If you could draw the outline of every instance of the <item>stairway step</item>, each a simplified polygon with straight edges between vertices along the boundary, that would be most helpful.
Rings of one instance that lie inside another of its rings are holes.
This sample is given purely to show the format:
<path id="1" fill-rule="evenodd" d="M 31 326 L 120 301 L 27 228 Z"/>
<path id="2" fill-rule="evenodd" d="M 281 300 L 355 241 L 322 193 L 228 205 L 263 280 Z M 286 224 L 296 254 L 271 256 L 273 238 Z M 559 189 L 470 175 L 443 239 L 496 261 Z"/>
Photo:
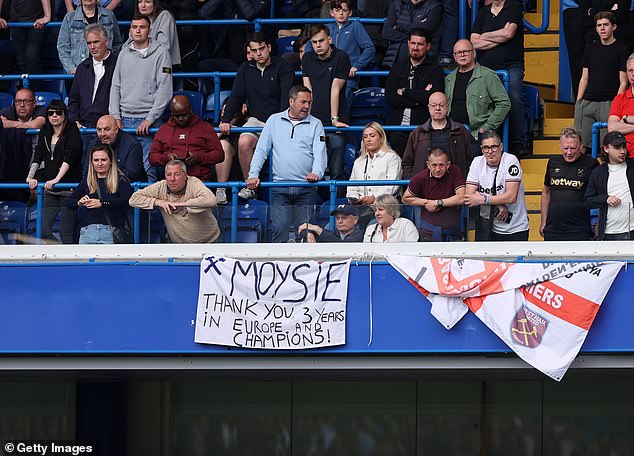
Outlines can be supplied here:
<path id="1" fill-rule="evenodd" d="M 558 101 L 559 100 L 545 99 L 544 114 L 545 118 L 574 118 L 574 103 Z"/>
<path id="2" fill-rule="evenodd" d="M 536 27 L 540 27 L 542 24 L 542 16 L 541 12 L 539 13 L 524 13 L 524 19 Z M 548 30 L 559 31 L 559 12 L 552 12 L 552 10 L 550 14 Z"/>
<path id="3" fill-rule="evenodd" d="M 550 138 L 545 138 L 537 139 L 533 141 L 533 155 L 545 155 L 549 156 L 552 155 L 556 155 L 560 153 L 559 144 L 559 137 L 554 137 Z"/>
<path id="4" fill-rule="evenodd" d="M 525 191 L 530 192 L 541 192 L 543 186 L 544 172 L 540 173 L 524 173 L 523 176 Z"/>
<path id="5" fill-rule="evenodd" d="M 527 208 L 530 212 L 532 210 L 535 211 L 539 211 L 541 208 L 541 194 L 527 194 L 526 193 L 525 198 L 527 204 Z"/>
<path id="6" fill-rule="evenodd" d="M 559 48 L 559 36 L 558 32 L 554 31 L 551 32 L 547 31 L 546 33 L 540 34 L 528 34 L 528 33 L 524 35 L 524 46 L 527 51 L 531 48 Z"/>
<path id="7" fill-rule="evenodd" d="M 555 86 L 555 92 L 548 98 L 556 98 L 556 87 L 559 81 L 558 80 L 559 52 L 555 50 L 550 51 L 528 52 L 525 53 L 525 81 L 534 81 Z"/>
<path id="8" fill-rule="evenodd" d="M 559 136 L 563 128 L 575 125 L 574 124 L 574 118 L 563 118 L 549 117 L 545 117 L 544 122 L 544 135 L 551 136 Z"/>
<path id="9" fill-rule="evenodd" d="M 521 166 L 524 174 L 539 174 L 543 175 L 545 171 L 548 160 L 547 158 L 535 157 L 529 157 L 521 160 Z"/>
<path id="10" fill-rule="evenodd" d="M 533 213 L 529 213 L 529 225 L 530 229 L 529 236 L 529 241 L 544 241 L 539 232 L 539 228 L 541 223 L 541 214 Z"/>

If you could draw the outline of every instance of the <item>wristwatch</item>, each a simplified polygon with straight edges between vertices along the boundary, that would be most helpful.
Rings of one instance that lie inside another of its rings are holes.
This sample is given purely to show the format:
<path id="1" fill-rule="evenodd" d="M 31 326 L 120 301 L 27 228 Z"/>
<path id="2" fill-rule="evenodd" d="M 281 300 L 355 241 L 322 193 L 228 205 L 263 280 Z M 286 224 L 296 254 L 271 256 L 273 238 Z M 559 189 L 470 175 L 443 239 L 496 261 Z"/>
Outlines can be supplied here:
<path id="1" fill-rule="evenodd" d="M 627 120 L 628 116 L 626 115 L 624 115 L 622 119 L 622 120 L 625 124 L 629 124 L 628 119 Z"/>
<path id="2" fill-rule="evenodd" d="M 437 205 L 438 207 L 442 207 L 443 205 L 443 201 L 442 199 L 438 199 L 437 201 Z"/>

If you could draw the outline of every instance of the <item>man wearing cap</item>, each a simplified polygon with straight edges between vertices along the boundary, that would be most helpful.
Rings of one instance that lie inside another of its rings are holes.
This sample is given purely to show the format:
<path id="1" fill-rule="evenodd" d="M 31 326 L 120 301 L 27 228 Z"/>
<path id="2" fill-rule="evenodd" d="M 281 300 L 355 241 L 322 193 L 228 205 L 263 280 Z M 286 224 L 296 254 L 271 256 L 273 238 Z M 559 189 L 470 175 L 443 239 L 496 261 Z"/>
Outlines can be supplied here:
<path id="1" fill-rule="evenodd" d="M 634 196 L 634 161 L 627 157 L 626 141 L 624 136 L 619 132 L 610 132 L 604 137 L 603 148 L 607 161 L 592 171 L 585 195 L 587 206 L 591 208 L 599 208 L 598 235 L 598 240 L 629 240 L 634 239 L 634 215 L 632 194 Z"/>
<path id="2" fill-rule="evenodd" d="M 329 214 L 335 217 L 336 223 L 334 232 L 310 223 L 305 223 L 299 226 L 298 233 L 301 236 L 306 236 L 306 241 L 310 243 L 321 242 L 363 242 L 363 233 L 357 226 L 359 218 L 356 206 L 341 204 Z"/>
<path id="3" fill-rule="evenodd" d="M 414 206 L 420 207 L 420 213 L 415 215 L 417 220 L 419 216 L 429 224 L 447 229 L 456 228 L 459 222 L 460 209 L 464 202 L 465 186 L 464 176 L 459 167 L 452 164 L 446 151 L 440 147 L 435 147 L 430 151 L 427 161 L 427 169 L 418 172 L 412 179 L 402 199 L 403 203 Z"/>

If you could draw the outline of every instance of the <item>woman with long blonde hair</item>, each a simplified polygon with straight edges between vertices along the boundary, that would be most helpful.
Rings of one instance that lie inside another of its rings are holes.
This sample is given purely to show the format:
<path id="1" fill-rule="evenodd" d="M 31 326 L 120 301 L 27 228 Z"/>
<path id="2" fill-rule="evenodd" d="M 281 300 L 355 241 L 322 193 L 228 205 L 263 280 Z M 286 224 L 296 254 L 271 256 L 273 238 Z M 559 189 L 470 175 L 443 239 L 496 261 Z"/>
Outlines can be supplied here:
<path id="1" fill-rule="evenodd" d="M 67 200 L 68 207 L 85 207 L 87 212 L 81 225 L 79 244 L 111 244 L 115 242 L 114 232 L 116 228 L 124 229 L 127 223 L 127 213 L 129 199 L 132 194 L 132 188 L 127 178 L 118 168 L 116 159 L 109 145 L 97 144 L 91 150 L 87 177 L 82 180 L 79 186 Z"/>
<path id="2" fill-rule="evenodd" d="M 350 178 L 351 181 L 377 180 L 400 180 L 402 175 L 401 164 L 401 159 L 395 151 L 388 145 L 386 133 L 378 122 L 370 122 L 364 127 L 361 149 L 361 155 L 355 160 Z M 401 188 L 397 185 L 375 186 L 365 186 L 357 184 L 348 186 L 346 195 L 351 204 L 364 205 L 366 208 L 360 208 L 360 218 L 365 219 L 364 215 L 369 215 L 368 221 L 371 217 L 372 211 L 370 207 L 379 195 L 397 195 Z M 362 227 L 366 225 L 362 223 Z"/>

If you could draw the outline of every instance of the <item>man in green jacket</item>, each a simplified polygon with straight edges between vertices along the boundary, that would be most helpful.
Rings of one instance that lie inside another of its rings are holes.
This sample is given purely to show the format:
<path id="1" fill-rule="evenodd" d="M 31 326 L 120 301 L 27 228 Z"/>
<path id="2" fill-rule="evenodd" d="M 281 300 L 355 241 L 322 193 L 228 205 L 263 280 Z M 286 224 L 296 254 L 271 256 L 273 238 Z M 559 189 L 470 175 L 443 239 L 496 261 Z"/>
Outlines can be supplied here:
<path id="1" fill-rule="evenodd" d="M 497 130 L 502 124 L 511 107 L 510 99 L 501 81 L 496 73 L 488 68 L 482 66 L 476 62 L 474 47 L 468 39 L 461 39 L 454 44 L 453 53 L 458 68 L 445 77 L 445 93 L 447 97 L 449 106 L 449 115 L 454 121 L 469 125 L 472 135 L 476 140 L 481 132 L 488 130 Z"/>

